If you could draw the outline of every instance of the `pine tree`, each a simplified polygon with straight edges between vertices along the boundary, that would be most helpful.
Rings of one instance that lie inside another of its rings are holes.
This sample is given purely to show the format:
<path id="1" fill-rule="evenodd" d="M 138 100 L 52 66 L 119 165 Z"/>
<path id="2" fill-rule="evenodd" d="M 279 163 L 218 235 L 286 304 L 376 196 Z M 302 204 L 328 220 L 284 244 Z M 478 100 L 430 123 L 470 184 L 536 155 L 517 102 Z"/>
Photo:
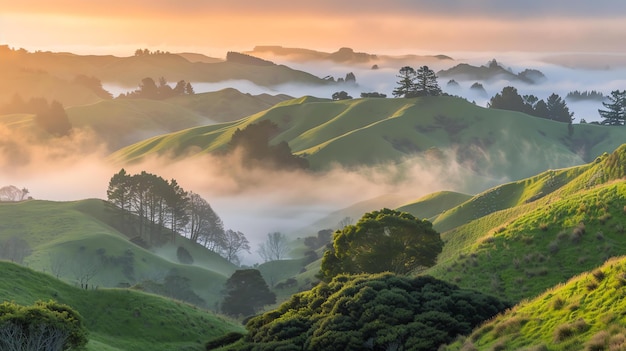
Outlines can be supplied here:
<path id="1" fill-rule="evenodd" d="M 567 123 L 571 123 L 572 119 L 573 113 L 570 112 L 568 106 L 567 108 L 566 103 L 559 95 L 552 93 L 548 98 L 546 103 L 549 113 L 548 118 L 555 121 Z"/>
<path id="2" fill-rule="evenodd" d="M 626 125 L 625 117 L 626 119 L 626 90 L 622 91 L 616 90 L 611 92 L 611 95 L 607 97 L 608 101 L 602 103 L 606 110 L 599 109 L 598 111 L 601 117 L 604 119 L 601 123 L 605 125 L 610 125 L 614 126 L 619 125 Z"/>
<path id="3" fill-rule="evenodd" d="M 416 73 L 414 69 L 409 66 L 404 66 L 399 71 L 400 74 L 396 76 L 401 79 L 397 82 L 398 86 L 393 90 L 392 95 L 395 97 L 408 97 L 411 93 L 411 92 L 415 90 L 415 85 Z"/>
<path id="4" fill-rule="evenodd" d="M 438 96 L 442 94 L 442 92 L 439 86 L 437 81 L 437 77 L 434 71 L 428 68 L 428 66 L 423 66 L 418 68 L 416 72 L 416 82 L 414 87 L 413 96 Z"/>

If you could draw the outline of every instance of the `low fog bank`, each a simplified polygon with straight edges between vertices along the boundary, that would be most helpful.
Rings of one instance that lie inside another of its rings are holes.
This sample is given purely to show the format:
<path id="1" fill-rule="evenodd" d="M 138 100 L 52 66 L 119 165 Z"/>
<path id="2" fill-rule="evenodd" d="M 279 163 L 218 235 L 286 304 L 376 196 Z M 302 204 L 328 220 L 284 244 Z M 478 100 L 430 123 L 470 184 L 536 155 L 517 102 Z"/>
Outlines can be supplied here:
<path id="1" fill-rule="evenodd" d="M 595 90 L 607 95 L 613 90 L 626 88 L 626 65 L 615 65 L 605 69 L 580 68 L 572 68 L 565 65 L 549 62 L 547 54 L 515 53 L 474 53 L 461 52 L 449 54 L 456 60 L 443 60 L 432 62 L 415 61 L 411 66 L 415 68 L 425 64 L 436 72 L 443 69 L 447 69 L 461 63 L 466 63 L 476 66 L 487 65 L 494 57 L 501 66 L 516 74 L 526 69 L 537 69 L 544 73 L 547 79 L 541 84 L 529 84 L 519 81 L 494 80 L 490 81 L 479 81 L 487 93 L 482 93 L 469 89 L 476 80 L 463 80 L 463 78 L 439 78 L 439 84 L 444 92 L 462 97 L 485 108 L 489 99 L 507 86 L 515 86 L 521 95 L 532 94 L 544 100 L 554 92 L 564 98 L 570 92 Z M 278 64 L 284 64 L 293 68 L 311 73 L 321 78 L 330 76 L 335 79 L 344 78 L 350 72 L 355 74 L 357 84 L 338 84 L 326 86 L 312 86 L 297 84 L 287 84 L 270 87 L 265 87 L 243 80 L 209 83 L 193 82 L 196 92 L 216 91 L 229 87 L 235 88 L 245 93 L 255 94 L 284 94 L 296 97 L 308 95 L 323 98 L 331 98 L 334 92 L 345 91 L 354 98 L 358 98 L 362 92 L 377 92 L 385 94 L 390 98 L 398 80 L 397 74 L 401 67 L 390 66 L 382 62 L 378 63 L 378 69 L 372 69 L 370 64 L 342 65 L 327 61 L 320 61 L 305 63 L 288 61 L 280 57 L 276 57 L 271 60 Z M 568 106 L 574 114 L 574 122 L 578 123 L 583 118 L 588 122 L 601 120 L 597 110 L 603 107 L 600 101 L 568 101 Z M 449 79 L 455 79 L 460 87 L 456 89 L 447 86 Z M 596 58 L 601 61 L 603 55 Z"/>
<path id="2" fill-rule="evenodd" d="M 557 54 L 510 52 L 482 52 L 478 53 L 464 52 L 447 53 L 455 60 L 423 61 L 417 60 L 407 63 L 415 68 L 426 64 L 436 72 L 450 68 L 461 63 L 466 63 L 476 66 L 487 65 L 490 60 L 495 59 L 503 67 L 516 74 L 526 69 L 537 69 L 544 73 L 547 78 L 545 82 L 538 84 L 529 84 L 518 81 L 497 80 L 491 81 L 480 81 L 487 93 L 482 93 L 469 89 L 476 80 L 463 80 L 463 78 L 439 78 L 439 84 L 443 91 L 453 95 L 458 95 L 480 106 L 486 106 L 490 98 L 507 86 L 515 86 L 521 95 L 533 94 L 544 101 L 553 92 L 564 98 L 571 91 L 587 91 L 596 90 L 607 95 L 613 90 L 626 88 L 626 58 L 607 55 L 585 56 L 585 64 L 568 65 L 566 60 Z M 286 84 L 269 87 L 260 86 L 246 80 L 232 80 L 217 82 L 191 82 L 196 93 L 212 92 L 228 88 L 234 88 L 244 93 L 255 95 L 266 93 L 271 95 L 284 94 L 295 97 L 310 96 L 330 99 L 335 91 L 345 91 L 354 98 L 358 98 L 364 92 L 377 92 L 385 94 L 390 98 L 398 80 L 397 74 L 401 67 L 397 66 L 397 61 L 376 61 L 377 69 L 371 69 L 374 63 L 340 64 L 329 61 L 293 62 L 281 56 L 270 58 L 273 62 L 313 74 L 321 78 L 332 77 L 336 80 L 343 78 L 349 73 L 354 73 L 357 84 L 337 84 L 324 86 L 299 84 Z M 574 113 L 574 123 L 579 122 L 583 118 L 588 122 L 600 120 L 597 110 L 603 107 L 600 101 L 584 101 L 568 102 L 569 110 Z M 115 96 L 134 90 L 138 87 L 125 87 L 104 82 L 104 87 Z M 455 79 L 460 85 L 457 89 L 446 86 L 450 79 Z M 615 64 L 621 61 L 625 64 Z"/>
<path id="3" fill-rule="evenodd" d="M 169 179 L 175 179 L 185 190 L 197 193 L 207 200 L 222 219 L 226 228 L 243 232 L 249 240 L 254 252 L 269 232 L 279 231 L 294 238 L 292 232 L 306 227 L 336 211 L 360 202 L 389 194 L 403 194 L 392 203 L 381 203 L 381 207 L 394 207 L 436 191 L 445 190 L 467 191 L 468 186 L 464 168 L 453 164 L 440 165 L 428 164 L 424 160 L 410 159 L 399 165 L 382 165 L 378 167 L 347 170 L 338 166 L 324 173 L 314 173 L 299 171 L 276 171 L 244 168 L 239 159 L 203 155 L 175 161 L 165 157 L 151 158 L 140 163 L 123 167 L 132 175 L 146 171 Z M 45 143 L 30 142 L 26 144 L 21 143 L 19 137 L 10 137 L 7 130 L 2 130 L 0 146 L 0 186 L 10 185 L 27 188 L 34 199 L 61 201 L 70 201 L 91 198 L 106 199 L 106 191 L 110 179 L 122 166 L 105 162 L 106 153 L 102 145 L 92 142 L 90 133 L 77 131 L 72 137 L 55 139 Z M 309 235 L 314 235 L 323 228 L 311 228 Z"/>

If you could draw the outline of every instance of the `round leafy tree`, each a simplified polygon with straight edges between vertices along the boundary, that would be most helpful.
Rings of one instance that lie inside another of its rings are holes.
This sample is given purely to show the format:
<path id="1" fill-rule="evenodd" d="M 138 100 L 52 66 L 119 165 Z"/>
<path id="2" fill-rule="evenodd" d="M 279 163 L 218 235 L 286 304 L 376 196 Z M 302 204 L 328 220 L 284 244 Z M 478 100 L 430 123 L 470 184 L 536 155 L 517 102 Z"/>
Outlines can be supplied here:
<path id="1" fill-rule="evenodd" d="M 54 351 L 83 349 L 88 340 L 88 333 L 83 323 L 82 317 L 70 307 L 53 301 L 45 302 L 38 301 L 33 306 L 22 306 L 7 302 L 0 304 L 0 350 L 47 350 Z"/>
<path id="2" fill-rule="evenodd" d="M 337 275 L 343 273 L 357 274 L 362 273 L 376 273 L 388 271 L 399 274 L 405 274 L 420 266 L 431 266 L 435 264 L 436 258 L 443 248 L 443 243 L 438 232 L 432 228 L 432 223 L 426 220 L 421 220 L 408 213 L 387 209 L 383 209 L 365 214 L 355 225 L 349 225 L 335 233 L 332 249 L 325 252 L 322 262 L 321 271 L 322 278 L 328 280 Z"/>
<path id="3" fill-rule="evenodd" d="M 222 303 L 222 312 L 228 315 L 235 316 L 247 316 L 254 315 L 265 305 L 276 303 L 276 298 L 274 293 L 270 291 L 268 286 L 258 270 L 254 269 L 245 269 L 243 270 L 237 270 L 226 282 L 226 295 Z"/>

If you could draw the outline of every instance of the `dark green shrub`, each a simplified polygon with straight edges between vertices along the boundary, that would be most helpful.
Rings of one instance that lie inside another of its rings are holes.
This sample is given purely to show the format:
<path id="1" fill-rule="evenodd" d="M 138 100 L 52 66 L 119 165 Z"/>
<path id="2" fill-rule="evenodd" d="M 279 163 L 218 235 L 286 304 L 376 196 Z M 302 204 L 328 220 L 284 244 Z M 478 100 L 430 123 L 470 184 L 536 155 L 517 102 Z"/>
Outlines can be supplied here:
<path id="1" fill-rule="evenodd" d="M 238 341 L 244 337 L 244 334 L 236 332 L 231 332 L 222 336 L 209 341 L 205 345 L 205 350 L 209 351 L 215 349 L 231 344 Z"/>
<path id="2" fill-rule="evenodd" d="M 181 246 L 180 245 L 177 249 L 177 257 L 180 263 L 187 264 L 193 264 L 194 260 L 192 256 L 187 249 Z"/>

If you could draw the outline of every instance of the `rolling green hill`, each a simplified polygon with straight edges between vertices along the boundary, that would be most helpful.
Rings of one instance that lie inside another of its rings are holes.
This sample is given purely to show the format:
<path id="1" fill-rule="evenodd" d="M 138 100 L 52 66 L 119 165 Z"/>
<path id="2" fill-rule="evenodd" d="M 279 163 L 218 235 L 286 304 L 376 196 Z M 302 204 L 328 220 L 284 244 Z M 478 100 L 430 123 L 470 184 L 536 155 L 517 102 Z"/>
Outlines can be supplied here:
<path id="1" fill-rule="evenodd" d="M 563 284 L 559 284 L 533 299 L 523 301 L 512 309 L 477 328 L 473 333 L 463 340 L 443 349 L 448 351 L 457 350 L 620 350 L 626 349 L 626 322 L 623 312 L 626 308 L 624 296 L 626 283 L 626 257 L 622 256 L 609 260 L 601 266 L 575 277 Z"/>
<path id="2" fill-rule="evenodd" d="M 28 268 L 0 260 L 0 270 L 2 274 L 0 281 L 0 296 L 3 301 L 10 301 L 27 306 L 38 300 L 54 300 L 69 305 L 81 314 L 89 331 L 89 342 L 86 350 L 100 351 L 197 350 L 204 350 L 203 346 L 206 341 L 233 331 L 242 332 L 243 328 L 237 323 L 185 304 L 158 296 L 127 289 L 109 289 L 85 290 L 71 286 L 46 274 L 40 273 Z"/>
<path id="3" fill-rule="evenodd" d="M 449 209 L 434 220 L 434 227 L 442 233 L 442 238 L 446 243 L 436 265 L 425 272 L 438 278 L 453 282 L 463 287 L 476 289 L 516 301 L 539 294 L 546 289 L 603 263 L 606 259 L 626 252 L 626 242 L 624 235 L 626 220 L 626 143 L 612 153 L 601 156 L 592 163 L 578 167 L 545 172 L 537 176 L 490 189 L 455 207 Z"/>
<path id="4" fill-rule="evenodd" d="M 369 166 L 394 163 L 400 167 L 421 161 L 424 167 L 438 166 L 446 170 L 460 164 L 464 181 L 469 184 L 476 182 L 484 186 L 486 179 L 492 184 L 508 180 L 522 179 L 546 170 L 583 164 L 605 152 L 611 152 L 626 139 L 626 128 L 608 128 L 590 124 L 574 125 L 571 135 L 566 124 L 533 117 L 520 113 L 479 107 L 459 98 L 449 97 L 430 97 L 410 99 L 380 99 L 372 98 L 337 101 L 306 97 L 280 103 L 268 110 L 255 114 L 236 122 L 200 127 L 155 137 L 120 150 L 112 155 L 111 160 L 121 163 L 136 161 L 151 154 L 189 155 L 192 148 L 195 153 L 213 152 L 224 148 L 237 128 L 268 119 L 279 125 L 282 132 L 273 138 L 272 143 L 288 142 L 293 152 L 306 158 L 314 170 L 330 169 L 335 163 L 346 167 Z M 475 185 L 465 191 L 475 191 Z"/>
<path id="5" fill-rule="evenodd" d="M 447 210 L 453 208 L 462 203 L 472 198 L 471 195 L 448 191 L 442 191 L 427 195 L 415 201 L 397 208 L 397 210 L 410 213 L 419 218 L 425 218 L 433 221 L 440 215 Z"/>
<path id="6" fill-rule="evenodd" d="M 163 284 L 169 278 L 187 280 L 188 288 L 203 300 L 206 307 L 214 308 L 216 303 L 221 300 L 221 291 L 227 278 L 235 271 L 236 267 L 218 255 L 178 235 L 174 241 L 160 247 L 148 250 L 129 241 L 134 236 L 131 231 L 121 232 L 118 213 L 101 200 L 92 199 L 72 202 L 57 202 L 33 200 L 16 203 L 0 203 L 0 240 L 5 259 L 12 259 L 38 271 L 47 272 L 73 285 L 88 284 L 90 288 L 96 286 L 107 287 L 140 285 L 147 289 L 155 283 Z M 192 265 L 178 263 L 176 251 L 179 246 L 186 248 L 195 261 Z"/>
<path id="7" fill-rule="evenodd" d="M 79 129 L 88 129 L 94 132 L 96 137 L 107 145 L 109 150 L 113 151 L 153 136 L 177 131 L 197 126 L 227 121 L 234 121 L 254 113 L 265 110 L 280 102 L 291 99 L 289 96 L 264 94 L 256 95 L 245 94 L 231 88 L 218 91 L 180 96 L 164 100 L 132 99 L 97 100 L 93 103 L 69 107 L 65 110 L 73 127 Z M 0 126 L 4 126 L 13 131 L 22 132 L 31 138 L 42 140 L 46 138 L 39 133 L 39 127 L 34 124 L 32 114 L 12 114 L 10 115 L 0 115 Z"/>

